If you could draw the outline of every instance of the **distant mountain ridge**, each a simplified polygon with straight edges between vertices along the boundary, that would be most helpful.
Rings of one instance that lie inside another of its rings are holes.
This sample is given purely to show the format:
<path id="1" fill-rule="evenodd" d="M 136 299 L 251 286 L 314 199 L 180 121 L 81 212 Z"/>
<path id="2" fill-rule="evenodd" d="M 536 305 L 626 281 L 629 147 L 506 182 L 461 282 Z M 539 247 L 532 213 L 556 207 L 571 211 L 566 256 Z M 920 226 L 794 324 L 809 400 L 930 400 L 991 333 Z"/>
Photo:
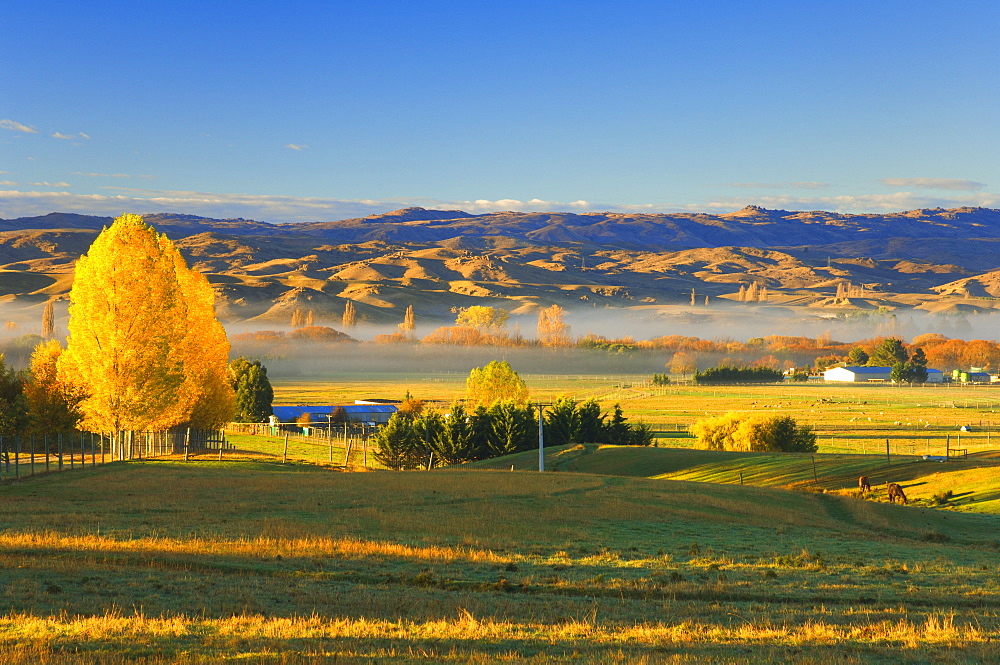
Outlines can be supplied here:
<path id="1" fill-rule="evenodd" d="M 225 320 L 286 324 L 295 309 L 315 311 L 317 321 L 337 325 L 348 300 L 369 323 L 398 323 L 406 306 L 414 305 L 423 321 L 453 321 L 455 309 L 483 303 L 526 315 L 552 303 L 571 308 L 624 308 L 654 317 L 676 307 L 698 308 L 696 316 L 705 316 L 708 308 L 752 308 L 761 305 L 740 300 L 743 289 L 755 285 L 767 293 L 766 305 L 825 319 L 863 310 L 883 312 L 912 308 L 958 316 L 1000 307 L 1000 210 L 980 208 L 926 209 L 884 214 L 851 215 L 819 211 L 796 212 L 749 206 L 731 213 L 649 213 L 497 212 L 480 214 L 413 207 L 359 218 L 295 224 L 165 213 L 145 214 L 146 220 L 173 239 L 192 266 L 208 275 L 216 290 L 218 311 Z M 0 220 L 0 306 L 33 321 L 45 300 L 64 297 L 71 287 L 74 263 L 112 218 L 65 213 Z"/>
<path id="2" fill-rule="evenodd" d="M 984 208 L 924 209 L 882 214 L 843 214 L 819 211 L 794 212 L 749 206 L 736 212 L 715 215 L 706 213 L 625 213 L 499 212 L 479 214 L 412 207 L 387 213 L 334 221 L 278 224 L 242 219 L 219 219 L 167 213 L 146 214 L 146 220 L 170 236 L 181 237 L 207 232 L 241 235 L 299 235 L 352 243 L 380 240 L 390 242 L 436 242 L 459 236 L 507 236 L 534 243 L 587 243 L 641 249 L 726 246 L 767 247 L 789 247 L 899 238 L 932 238 L 971 239 L 1000 237 L 1000 210 Z M 0 220 L 0 231 L 35 229 L 99 229 L 108 224 L 112 218 L 53 212 L 45 216 Z"/>

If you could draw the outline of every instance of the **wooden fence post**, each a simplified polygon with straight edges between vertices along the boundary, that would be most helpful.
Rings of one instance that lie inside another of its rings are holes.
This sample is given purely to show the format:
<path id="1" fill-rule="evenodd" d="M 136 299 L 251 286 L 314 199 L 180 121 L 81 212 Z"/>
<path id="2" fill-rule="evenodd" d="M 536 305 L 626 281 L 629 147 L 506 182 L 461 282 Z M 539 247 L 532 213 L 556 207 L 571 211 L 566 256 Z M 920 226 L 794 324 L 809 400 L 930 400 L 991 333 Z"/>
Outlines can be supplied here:
<path id="1" fill-rule="evenodd" d="M 15 478 L 19 478 L 19 464 L 20 444 L 20 440 L 19 436 L 15 436 Z"/>
<path id="2" fill-rule="evenodd" d="M 46 472 L 50 472 L 49 448 L 47 440 L 47 434 L 43 436 L 43 443 L 45 450 L 45 466 Z"/>
<path id="3" fill-rule="evenodd" d="M 284 438 L 283 456 L 282 463 L 287 463 L 288 442 L 289 438 L 289 432 L 286 430 Z"/>
<path id="4" fill-rule="evenodd" d="M 187 461 L 189 460 L 190 430 L 190 428 L 187 428 L 185 432 L 184 445 L 184 460 Z"/>

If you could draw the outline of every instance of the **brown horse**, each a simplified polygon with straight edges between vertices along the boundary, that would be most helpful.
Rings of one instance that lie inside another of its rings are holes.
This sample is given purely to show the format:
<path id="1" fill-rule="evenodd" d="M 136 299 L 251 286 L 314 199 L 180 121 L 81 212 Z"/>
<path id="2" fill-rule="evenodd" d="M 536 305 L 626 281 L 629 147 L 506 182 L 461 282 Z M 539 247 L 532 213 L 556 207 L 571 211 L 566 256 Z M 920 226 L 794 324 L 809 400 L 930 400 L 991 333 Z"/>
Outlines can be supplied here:
<path id="1" fill-rule="evenodd" d="M 900 499 L 905 506 L 908 502 L 908 501 L 902 488 L 898 483 L 887 483 L 887 493 L 889 502 L 894 503 L 896 498 Z"/>
<path id="2" fill-rule="evenodd" d="M 867 491 L 871 491 L 871 486 L 867 476 L 860 476 L 858 481 L 860 492 L 863 493 Z"/>

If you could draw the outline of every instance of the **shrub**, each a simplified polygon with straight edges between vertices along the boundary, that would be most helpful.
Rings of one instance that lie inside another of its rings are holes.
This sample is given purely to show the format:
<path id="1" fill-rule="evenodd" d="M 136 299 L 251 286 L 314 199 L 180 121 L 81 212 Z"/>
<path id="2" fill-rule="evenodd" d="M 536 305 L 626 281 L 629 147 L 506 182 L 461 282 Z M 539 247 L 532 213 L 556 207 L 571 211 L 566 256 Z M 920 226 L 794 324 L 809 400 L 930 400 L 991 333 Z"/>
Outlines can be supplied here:
<path id="1" fill-rule="evenodd" d="M 954 496 L 952 490 L 947 490 L 947 491 L 935 493 L 932 497 L 932 503 L 935 505 L 943 505 L 949 502 Z"/>
<path id="2" fill-rule="evenodd" d="M 693 424 L 691 430 L 698 440 L 698 447 L 713 450 L 757 451 L 762 452 L 814 452 L 818 449 L 815 433 L 807 426 L 799 426 L 791 416 L 728 413 L 722 416 L 700 420 Z"/>
<path id="3" fill-rule="evenodd" d="M 397 413 L 392 415 L 386 426 L 382 427 L 374 437 L 375 450 L 374 455 L 379 462 L 390 469 L 396 470 L 417 468 L 421 465 L 423 454 L 423 447 L 422 442 L 411 420 Z"/>
<path id="4" fill-rule="evenodd" d="M 652 446 L 654 437 L 652 428 L 649 424 L 640 421 L 629 425 L 629 435 L 627 445 L 642 446 Z"/>

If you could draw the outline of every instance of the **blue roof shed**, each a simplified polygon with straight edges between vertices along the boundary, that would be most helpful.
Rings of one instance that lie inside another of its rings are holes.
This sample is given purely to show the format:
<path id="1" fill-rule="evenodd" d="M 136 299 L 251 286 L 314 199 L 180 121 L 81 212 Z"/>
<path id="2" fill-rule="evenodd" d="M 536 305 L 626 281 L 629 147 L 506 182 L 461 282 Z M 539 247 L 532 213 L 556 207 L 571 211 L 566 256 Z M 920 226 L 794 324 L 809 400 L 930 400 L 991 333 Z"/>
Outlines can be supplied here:
<path id="1" fill-rule="evenodd" d="M 280 422 L 295 423 L 303 413 L 309 413 L 312 423 L 323 424 L 328 422 L 328 415 L 332 414 L 338 407 L 344 410 L 349 420 L 360 422 L 372 422 L 383 424 L 399 409 L 393 405 L 375 405 L 371 404 L 359 405 L 316 405 L 276 406 L 272 408 L 274 414 Z"/>

